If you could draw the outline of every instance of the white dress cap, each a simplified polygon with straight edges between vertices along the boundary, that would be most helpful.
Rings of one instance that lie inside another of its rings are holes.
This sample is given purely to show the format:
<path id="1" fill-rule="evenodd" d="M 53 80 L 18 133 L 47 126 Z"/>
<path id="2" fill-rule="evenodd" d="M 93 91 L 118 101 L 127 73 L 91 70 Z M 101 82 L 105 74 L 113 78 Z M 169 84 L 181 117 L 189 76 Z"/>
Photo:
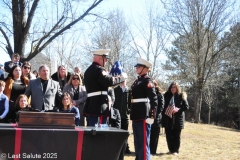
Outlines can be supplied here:
<path id="1" fill-rule="evenodd" d="M 141 58 L 138 58 L 137 61 L 137 65 L 136 63 L 135 67 L 140 66 L 144 66 L 148 68 L 150 68 L 152 65 L 150 62 Z"/>
<path id="2" fill-rule="evenodd" d="M 110 49 L 99 49 L 101 50 L 96 50 L 92 51 L 93 53 L 93 55 L 108 56 L 108 53 L 112 50 Z"/>

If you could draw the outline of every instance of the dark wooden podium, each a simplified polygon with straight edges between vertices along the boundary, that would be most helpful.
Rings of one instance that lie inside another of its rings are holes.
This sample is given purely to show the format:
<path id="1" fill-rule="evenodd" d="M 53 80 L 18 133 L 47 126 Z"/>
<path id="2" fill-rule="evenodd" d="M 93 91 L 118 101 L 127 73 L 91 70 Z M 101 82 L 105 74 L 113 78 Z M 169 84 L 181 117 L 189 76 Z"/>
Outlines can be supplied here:
<path id="1" fill-rule="evenodd" d="M 17 115 L 17 125 L 18 127 L 31 128 L 40 128 L 63 129 L 74 129 L 75 127 L 75 123 L 74 118 L 75 120 L 75 114 L 73 113 L 68 113 L 50 112 L 35 112 L 23 111 L 19 111 Z"/>
<path id="2" fill-rule="evenodd" d="M 22 160 L 29 159 L 46 159 L 53 160 L 51 159 L 64 160 L 117 160 L 120 153 L 122 147 L 125 141 L 129 137 L 129 132 L 124 130 L 109 127 L 109 130 L 100 129 L 100 128 L 95 129 L 94 127 L 75 127 L 75 129 L 57 129 L 27 128 L 20 128 L 13 124 L 0 124 L 0 153 L 3 153 L 10 157 L 7 159 L 15 159 L 10 156 L 16 156 L 20 155 L 20 158 L 14 158 Z"/>

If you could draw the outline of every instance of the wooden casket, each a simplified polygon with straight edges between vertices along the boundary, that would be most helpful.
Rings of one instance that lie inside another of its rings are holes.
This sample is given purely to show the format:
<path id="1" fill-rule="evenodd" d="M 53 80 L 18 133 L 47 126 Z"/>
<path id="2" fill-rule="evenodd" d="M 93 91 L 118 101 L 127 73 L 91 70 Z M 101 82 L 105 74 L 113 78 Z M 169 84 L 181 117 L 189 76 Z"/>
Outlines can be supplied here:
<path id="1" fill-rule="evenodd" d="M 24 111 L 20 111 L 19 113 L 18 111 L 17 125 L 18 127 L 25 128 L 42 128 L 61 129 L 74 129 L 75 127 L 75 114 L 73 113 L 68 113 L 50 112 L 34 112 Z"/>

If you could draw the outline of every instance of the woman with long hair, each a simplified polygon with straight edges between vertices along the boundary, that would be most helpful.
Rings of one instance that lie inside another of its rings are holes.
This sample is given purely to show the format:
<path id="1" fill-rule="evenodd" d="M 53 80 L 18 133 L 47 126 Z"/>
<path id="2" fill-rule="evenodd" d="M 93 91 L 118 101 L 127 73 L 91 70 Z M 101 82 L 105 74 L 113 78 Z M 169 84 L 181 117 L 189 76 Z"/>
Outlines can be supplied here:
<path id="1" fill-rule="evenodd" d="M 58 71 L 54 73 L 51 77 L 52 79 L 58 82 L 59 82 L 60 87 L 63 92 L 63 89 L 65 85 L 69 81 L 71 74 L 71 73 L 67 71 L 67 69 L 64 65 L 60 65 L 58 68 Z"/>
<path id="2" fill-rule="evenodd" d="M 26 88 L 28 84 L 29 80 L 28 78 L 22 75 L 22 71 L 20 66 L 16 65 L 12 67 L 8 76 L 6 79 L 6 84 L 4 92 L 4 94 L 8 97 L 9 101 L 9 111 L 7 117 L 7 121 L 10 122 L 15 122 L 15 106 L 14 108 L 15 102 L 20 94 L 24 94 Z"/>
<path id="3" fill-rule="evenodd" d="M 64 94 L 66 91 L 71 97 L 73 101 L 73 105 L 77 107 L 79 109 L 81 116 L 80 122 L 80 126 L 85 126 L 85 117 L 82 115 L 84 107 L 85 102 L 87 98 L 87 93 L 85 88 L 82 84 L 82 79 L 81 79 L 79 74 L 76 73 L 72 74 L 67 84 L 63 89 Z"/>
<path id="4" fill-rule="evenodd" d="M 63 93 L 61 97 L 61 106 L 59 108 L 59 112 L 70 113 L 75 113 L 75 125 L 78 126 L 79 126 L 80 118 L 80 114 L 78 108 L 73 105 L 71 97 L 68 93 Z"/>
<path id="5" fill-rule="evenodd" d="M 181 131 L 184 127 L 185 113 L 184 113 L 189 107 L 186 93 L 181 91 L 179 84 L 176 82 L 172 82 L 167 91 L 164 95 L 164 99 L 165 103 L 163 113 L 162 125 L 165 127 L 166 137 L 169 153 L 176 155 L 180 154 L 179 153 L 180 144 L 181 138 L 180 139 L 181 133 Z"/>
<path id="6" fill-rule="evenodd" d="M 27 61 L 23 62 L 22 68 L 22 72 L 23 76 L 27 77 L 29 80 L 32 79 L 36 79 L 36 76 L 32 73 L 31 72 L 31 63 Z"/>

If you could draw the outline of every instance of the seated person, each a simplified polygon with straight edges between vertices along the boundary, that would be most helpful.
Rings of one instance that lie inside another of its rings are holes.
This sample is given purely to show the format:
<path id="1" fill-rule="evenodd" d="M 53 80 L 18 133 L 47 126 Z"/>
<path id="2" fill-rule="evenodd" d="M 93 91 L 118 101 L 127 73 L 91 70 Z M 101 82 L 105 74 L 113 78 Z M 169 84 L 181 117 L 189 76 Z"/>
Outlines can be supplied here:
<path id="1" fill-rule="evenodd" d="M 109 124 L 111 127 L 115 127 L 119 129 L 121 128 L 121 117 L 118 109 L 116 109 L 112 107 L 113 105 L 113 103 L 111 98 L 108 94 L 108 100 L 110 113 Z"/>
<path id="2" fill-rule="evenodd" d="M 29 105 L 27 96 L 24 94 L 20 94 L 22 95 L 19 95 L 16 101 L 15 106 L 15 110 L 16 112 L 21 111 L 31 111 L 32 110 L 30 106 Z"/>
<path id="3" fill-rule="evenodd" d="M 79 126 L 80 122 L 80 116 L 79 109 L 77 107 L 73 106 L 71 96 L 66 92 L 62 94 L 61 99 L 62 104 L 61 104 L 59 108 L 59 112 L 70 113 L 75 113 L 75 125 L 78 126 Z"/>
<path id="4" fill-rule="evenodd" d="M 15 108 L 16 118 L 15 116 L 16 123 L 19 119 L 19 111 L 33 111 L 31 107 L 30 108 L 28 101 L 29 103 L 28 97 L 24 94 L 20 94 L 17 99 L 15 103 Z"/>

